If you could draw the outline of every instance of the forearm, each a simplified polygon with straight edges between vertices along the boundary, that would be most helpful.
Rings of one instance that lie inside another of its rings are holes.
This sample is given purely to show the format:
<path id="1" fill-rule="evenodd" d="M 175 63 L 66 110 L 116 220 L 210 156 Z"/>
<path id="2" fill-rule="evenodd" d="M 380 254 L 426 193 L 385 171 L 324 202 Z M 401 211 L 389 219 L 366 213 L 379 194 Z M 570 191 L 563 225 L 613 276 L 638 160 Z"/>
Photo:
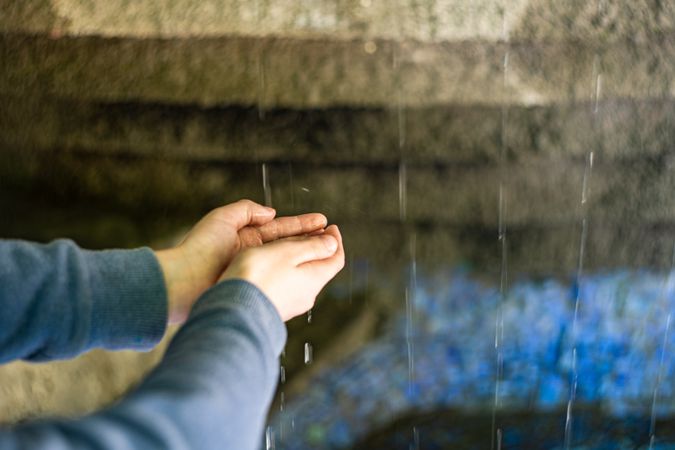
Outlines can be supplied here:
<path id="1" fill-rule="evenodd" d="M 230 281 L 220 284 L 206 293 L 195 306 L 188 321 L 172 341 L 162 362 L 135 393 L 111 409 L 75 422 L 31 424 L 0 434 L 0 448 L 71 448 L 132 449 L 170 449 L 179 448 L 256 450 L 259 446 L 266 415 L 278 379 L 278 357 L 285 342 L 286 330 L 275 309 L 256 287 L 242 281 Z"/>
<path id="2" fill-rule="evenodd" d="M 72 241 L 60 240 L 46 245 L 42 245 L 19 241 L 0 241 L 0 308 L 3 312 L 0 316 L 0 363 L 19 358 L 41 360 L 70 357 L 95 347 L 114 349 L 126 348 L 147 349 L 156 344 L 164 333 L 167 317 L 167 296 L 161 269 L 150 249 L 97 251 L 80 250 Z"/>

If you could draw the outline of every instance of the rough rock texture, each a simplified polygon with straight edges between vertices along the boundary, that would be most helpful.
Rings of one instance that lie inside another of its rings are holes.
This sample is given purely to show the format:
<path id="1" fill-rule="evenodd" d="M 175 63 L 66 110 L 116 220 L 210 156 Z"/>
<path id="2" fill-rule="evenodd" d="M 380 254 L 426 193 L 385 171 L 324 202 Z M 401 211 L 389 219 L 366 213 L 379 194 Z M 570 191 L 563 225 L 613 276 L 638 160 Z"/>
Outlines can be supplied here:
<path id="1" fill-rule="evenodd" d="M 199 3 L 188 0 L 139 1 L 130 6 L 127 1 L 37 0 L 22 2 L 3 0 L 0 9 L 0 60 L 5 68 L 0 76 L 0 93 L 24 95 L 31 93 L 101 101 L 146 101 L 211 105 L 258 104 L 264 107 L 322 107 L 346 105 L 374 106 L 403 104 L 418 105 L 456 103 L 533 104 L 586 101 L 597 96 L 643 98 L 672 96 L 675 7 L 667 3 L 648 1 L 556 2 L 552 0 L 477 1 L 468 6 L 461 0 L 426 1 L 400 0 L 399 8 L 381 0 L 301 2 L 213 0 Z"/>

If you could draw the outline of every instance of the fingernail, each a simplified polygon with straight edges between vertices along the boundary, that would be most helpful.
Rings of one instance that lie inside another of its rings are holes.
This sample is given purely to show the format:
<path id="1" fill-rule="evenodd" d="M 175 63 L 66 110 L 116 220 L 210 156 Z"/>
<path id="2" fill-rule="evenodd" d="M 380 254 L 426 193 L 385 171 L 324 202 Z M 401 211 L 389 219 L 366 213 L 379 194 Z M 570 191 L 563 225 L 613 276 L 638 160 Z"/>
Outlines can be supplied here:
<path id="1" fill-rule="evenodd" d="M 337 250 L 338 244 L 337 240 L 332 236 L 328 235 L 323 235 L 319 237 L 330 252 L 333 253 Z"/>
<path id="2" fill-rule="evenodd" d="M 324 217 L 322 216 L 318 216 L 313 219 L 312 224 L 314 226 L 323 226 L 327 221 L 328 220 Z"/>

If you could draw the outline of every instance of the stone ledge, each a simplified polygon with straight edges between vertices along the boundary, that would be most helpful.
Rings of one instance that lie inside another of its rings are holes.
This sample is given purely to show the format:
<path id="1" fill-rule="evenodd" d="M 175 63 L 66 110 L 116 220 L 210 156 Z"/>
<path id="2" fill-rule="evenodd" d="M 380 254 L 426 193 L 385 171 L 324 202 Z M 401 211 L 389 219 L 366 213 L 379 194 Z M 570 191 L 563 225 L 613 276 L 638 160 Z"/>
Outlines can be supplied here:
<path id="1" fill-rule="evenodd" d="M 28 97 L 51 96 L 64 99 L 105 102 L 155 102 L 171 104 L 224 105 L 257 105 L 260 110 L 282 107 L 305 109 L 342 106 L 375 107 L 422 106 L 452 104 L 491 105 L 526 105 L 565 104 L 573 102 L 594 103 L 596 99 L 629 98 L 644 99 L 672 97 L 675 90 L 675 36 L 664 36 L 657 42 L 640 43 L 623 41 L 600 47 L 556 43 L 516 44 L 467 42 L 439 43 L 315 39 L 249 38 L 238 37 L 167 39 L 142 39 L 83 37 L 52 38 L 45 35 L 0 34 L 0 61 L 4 62 L 0 76 L 0 94 Z M 508 63 L 505 77 L 504 60 L 508 52 Z"/>
<path id="2" fill-rule="evenodd" d="M 0 31 L 25 32 L 70 35 L 99 35 L 111 37 L 158 37 L 173 38 L 236 35 L 247 36 L 317 37 L 330 36 L 334 39 L 368 38 L 373 39 L 410 39 L 424 42 L 493 41 L 508 39 L 519 41 L 569 40 L 603 42 L 626 38 L 646 40 L 675 29 L 675 8 L 671 3 L 645 0 L 628 0 L 591 2 L 580 0 L 565 1 L 551 0 L 471 0 L 422 0 L 362 1 L 326 0 L 309 2 L 280 0 L 137 0 L 130 3 L 124 0 L 4 0 L 0 5 Z"/>
<path id="3" fill-rule="evenodd" d="M 457 106 L 398 109 L 270 110 L 261 118 L 255 107 L 236 107 L 203 109 L 196 106 L 172 106 L 160 104 L 101 104 L 40 98 L 0 97 L 0 141 L 3 149 L 21 148 L 35 151 L 54 152 L 71 149 L 103 155 L 133 155 L 184 161 L 252 162 L 271 161 L 328 164 L 397 164 L 401 161 L 417 164 L 499 164 L 505 139 L 505 158 L 512 163 L 546 160 L 584 160 L 592 150 L 599 161 L 635 160 L 670 156 L 675 136 L 675 101 L 600 101 L 596 114 L 592 104 L 564 105 L 545 107 L 512 107 L 505 111 L 500 107 Z"/>
<path id="4" fill-rule="evenodd" d="M 499 222 L 499 191 L 502 184 L 504 203 L 503 223 L 509 226 L 544 226 L 577 224 L 585 212 L 580 205 L 585 163 L 541 160 L 503 166 L 407 166 L 404 181 L 405 189 L 400 192 L 401 172 L 398 166 L 374 166 L 352 165 L 325 166 L 312 164 L 267 164 L 271 203 L 283 212 L 323 211 L 337 219 L 373 221 L 407 221 L 495 227 Z M 114 205 L 129 211 L 169 210 L 195 213 L 241 198 L 264 199 L 261 164 L 195 163 L 132 157 L 111 157 L 73 153 L 4 153 L 0 163 L 0 175 L 5 186 L 29 187 L 46 190 L 64 198 L 77 198 Z M 675 167 L 656 160 L 621 164 L 596 160 L 590 179 L 586 209 L 591 220 L 605 225 L 675 223 Z"/>
<path id="5" fill-rule="evenodd" d="M 417 223 L 404 223 L 378 218 L 351 218 L 334 211 L 329 216 L 331 222 L 340 224 L 348 254 L 347 268 L 339 275 L 337 282 L 345 286 L 352 282 L 362 284 L 367 275 L 358 272 L 368 264 L 369 270 L 381 271 L 394 282 L 401 279 L 401 272 L 411 260 L 411 244 L 414 234 L 416 261 L 421 269 L 468 265 L 479 270 L 482 275 L 494 281 L 500 279 L 501 249 L 496 226 L 459 225 L 440 221 Z M 59 203 L 58 197 L 52 194 L 24 192 L 3 188 L 4 195 L 0 195 L 0 206 L 5 214 L 0 217 L 0 237 L 46 241 L 59 237 L 69 237 L 88 248 L 132 247 L 146 245 L 161 248 L 181 237 L 191 224 L 198 220 L 201 213 L 184 213 L 173 211 L 135 213 L 125 212 L 104 201 L 93 202 L 83 199 Z M 672 224 L 626 222 L 621 224 L 590 220 L 585 250 L 584 268 L 589 271 L 617 268 L 654 268 L 662 271 L 672 263 L 674 229 Z M 581 232 L 580 223 L 569 223 L 562 225 L 529 225 L 507 228 L 507 263 L 510 276 L 521 274 L 574 276 L 578 266 Z"/>

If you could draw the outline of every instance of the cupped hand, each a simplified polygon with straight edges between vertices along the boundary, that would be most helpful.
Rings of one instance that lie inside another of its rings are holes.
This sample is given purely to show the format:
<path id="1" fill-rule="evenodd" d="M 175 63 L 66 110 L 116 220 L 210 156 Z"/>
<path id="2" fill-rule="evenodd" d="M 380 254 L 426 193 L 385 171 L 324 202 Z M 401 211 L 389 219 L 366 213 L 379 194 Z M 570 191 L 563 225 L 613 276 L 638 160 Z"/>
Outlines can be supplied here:
<path id="1" fill-rule="evenodd" d="M 221 277 L 221 280 L 232 279 L 243 279 L 257 286 L 271 301 L 284 321 L 305 313 L 314 305 L 316 297 L 323 288 L 344 266 L 345 258 L 341 235 L 337 226 L 332 225 L 319 235 L 284 239 L 259 247 L 247 249 L 239 254 Z"/>
<path id="2" fill-rule="evenodd" d="M 185 320 L 193 304 L 204 291 L 214 284 L 236 255 L 244 249 L 259 246 L 265 243 L 279 239 L 319 232 L 326 226 L 327 218 L 321 214 L 306 214 L 298 216 L 275 218 L 276 213 L 274 209 L 263 206 L 249 200 L 242 200 L 216 209 L 209 213 L 194 226 L 179 245 L 171 249 L 155 252 L 164 273 L 169 299 L 169 323 L 179 323 Z"/>

